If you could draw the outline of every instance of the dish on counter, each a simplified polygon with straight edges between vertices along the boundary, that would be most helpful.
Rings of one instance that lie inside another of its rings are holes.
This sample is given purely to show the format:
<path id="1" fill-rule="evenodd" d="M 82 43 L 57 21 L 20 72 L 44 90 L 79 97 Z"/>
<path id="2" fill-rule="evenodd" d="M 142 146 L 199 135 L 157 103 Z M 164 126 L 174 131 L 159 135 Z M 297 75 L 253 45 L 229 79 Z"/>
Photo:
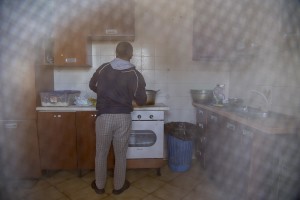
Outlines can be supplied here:
<path id="1" fill-rule="evenodd" d="M 221 104 L 212 104 L 212 106 L 217 107 L 223 107 L 225 105 Z"/>

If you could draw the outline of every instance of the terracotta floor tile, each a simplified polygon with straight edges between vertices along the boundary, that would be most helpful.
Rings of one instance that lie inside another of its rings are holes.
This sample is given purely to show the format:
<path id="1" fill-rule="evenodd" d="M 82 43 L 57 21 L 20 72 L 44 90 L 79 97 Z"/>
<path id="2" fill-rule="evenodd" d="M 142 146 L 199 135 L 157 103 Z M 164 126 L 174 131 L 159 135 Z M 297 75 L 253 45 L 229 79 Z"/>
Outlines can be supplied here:
<path id="1" fill-rule="evenodd" d="M 153 195 L 160 198 L 164 200 L 179 200 L 183 198 L 183 197 L 187 195 L 188 191 L 184 190 L 185 189 L 180 188 L 167 184 L 161 188 L 152 193 L 152 195 Z"/>
<path id="2" fill-rule="evenodd" d="M 133 185 L 134 186 L 148 193 L 152 193 L 153 192 L 159 188 L 166 183 L 150 176 L 146 176 L 142 178 L 141 179 L 134 182 Z"/>
<path id="3" fill-rule="evenodd" d="M 175 172 L 171 171 L 169 167 L 167 166 L 169 165 L 166 165 L 162 167 L 161 170 L 161 176 L 157 176 L 157 174 L 156 173 L 152 173 L 149 175 L 153 176 L 153 177 L 163 181 L 168 181 L 172 180 L 181 174 L 179 172 Z"/>
<path id="4" fill-rule="evenodd" d="M 194 189 L 194 187 L 200 182 L 196 179 L 191 177 L 184 174 L 181 174 L 181 175 L 177 177 L 168 183 L 179 188 L 182 188 L 188 191 L 190 191 Z"/>
<path id="5" fill-rule="evenodd" d="M 14 180 L 5 184 L 8 193 L 13 200 L 192 200 L 196 199 L 207 200 L 223 200 L 224 195 L 217 188 L 208 177 L 206 171 L 202 169 L 199 163 L 194 160 L 191 167 L 187 172 L 175 172 L 170 169 L 167 164 L 160 169 L 161 173 L 161 177 L 157 175 L 157 169 L 128 169 L 126 177 L 131 183 L 130 188 L 120 195 L 116 195 L 112 194 L 113 186 L 113 175 L 112 171 L 108 171 L 107 181 L 105 188 L 105 193 L 100 195 L 95 193 L 95 192 L 91 187 L 91 183 L 95 178 L 95 174 L 94 170 L 82 171 L 80 178 L 77 170 L 69 171 L 52 171 L 45 174 L 38 180 Z"/>
<path id="6" fill-rule="evenodd" d="M 48 182 L 53 185 L 55 185 L 70 179 L 77 177 L 77 173 L 73 171 L 65 171 L 61 170 L 59 171 L 51 171 L 46 174 L 46 175 L 42 177 Z"/>
<path id="7" fill-rule="evenodd" d="M 97 200 L 104 199 L 109 195 L 106 193 L 100 195 L 96 193 L 95 192 L 91 187 L 87 187 L 85 188 L 84 188 L 75 192 L 72 192 L 74 193 L 68 195 L 68 197 L 72 200 Z"/>
<path id="8" fill-rule="evenodd" d="M 116 195 L 112 194 L 110 195 L 114 198 L 112 199 L 121 200 L 140 200 L 144 198 L 148 195 L 147 193 L 133 186 L 130 186 L 130 188 L 126 190 L 126 191 L 119 195 Z"/>
<path id="9" fill-rule="evenodd" d="M 90 187 L 90 184 L 87 183 L 81 179 L 77 177 L 74 178 L 70 179 L 69 179 L 63 182 L 56 185 L 56 188 L 61 192 L 67 195 L 67 196 L 71 196 L 76 192 L 82 190 L 82 189 Z"/>
<path id="10" fill-rule="evenodd" d="M 152 195 L 149 195 L 144 198 L 141 200 L 161 200 L 161 199 Z"/>
<path id="11" fill-rule="evenodd" d="M 130 169 L 126 171 L 128 172 L 127 173 L 126 176 L 128 180 L 132 183 L 137 180 L 138 180 L 143 177 L 144 177 L 149 174 L 152 169 Z"/>
<path id="12" fill-rule="evenodd" d="M 46 188 L 47 189 L 37 191 L 30 194 L 24 199 L 28 200 L 56 200 L 61 198 L 65 198 L 66 196 L 62 193 L 56 189 L 57 188 L 50 186 L 52 187 Z"/>

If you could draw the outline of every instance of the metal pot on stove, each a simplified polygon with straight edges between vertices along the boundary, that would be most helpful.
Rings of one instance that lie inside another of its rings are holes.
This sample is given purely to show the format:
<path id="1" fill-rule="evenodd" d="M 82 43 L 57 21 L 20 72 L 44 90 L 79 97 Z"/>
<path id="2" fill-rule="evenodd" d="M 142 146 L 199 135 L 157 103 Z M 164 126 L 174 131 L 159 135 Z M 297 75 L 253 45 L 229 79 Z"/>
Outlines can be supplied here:
<path id="1" fill-rule="evenodd" d="M 154 105 L 155 103 L 156 96 L 157 92 L 159 92 L 159 90 L 157 91 L 153 90 L 146 90 L 147 99 L 146 104 L 147 105 Z"/>
<path id="2" fill-rule="evenodd" d="M 160 90 L 154 91 L 156 90 L 146 90 L 147 100 L 145 105 L 153 105 L 155 104 L 156 96 L 156 95 L 159 91 Z M 133 100 L 132 104 L 135 108 L 137 105 Z"/>

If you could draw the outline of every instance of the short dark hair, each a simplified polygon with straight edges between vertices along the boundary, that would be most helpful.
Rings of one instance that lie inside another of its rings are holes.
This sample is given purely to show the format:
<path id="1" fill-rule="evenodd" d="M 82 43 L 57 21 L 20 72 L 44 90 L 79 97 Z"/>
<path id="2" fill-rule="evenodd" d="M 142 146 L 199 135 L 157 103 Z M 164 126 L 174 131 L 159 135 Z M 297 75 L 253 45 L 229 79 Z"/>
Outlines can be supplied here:
<path id="1" fill-rule="evenodd" d="M 126 57 L 131 56 L 132 52 L 133 52 L 133 48 L 131 44 L 128 42 L 122 42 L 118 43 L 118 44 L 116 48 L 116 53 L 117 57 Z"/>

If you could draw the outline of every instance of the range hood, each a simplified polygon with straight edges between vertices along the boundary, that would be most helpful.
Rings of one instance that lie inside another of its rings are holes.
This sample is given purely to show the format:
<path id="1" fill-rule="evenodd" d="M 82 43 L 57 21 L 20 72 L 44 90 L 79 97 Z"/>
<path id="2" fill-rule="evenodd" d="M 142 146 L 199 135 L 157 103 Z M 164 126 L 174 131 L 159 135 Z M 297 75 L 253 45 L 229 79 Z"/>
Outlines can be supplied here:
<path id="1" fill-rule="evenodd" d="M 88 39 L 92 41 L 132 41 L 130 42 L 134 41 L 135 37 L 134 35 L 94 35 L 92 36 L 88 36 Z"/>
<path id="2" fill-rule="evenodd" d="M 131 33 L 121 33 L 116 29 L 105 29 L 102 34 L 97 34 L 89 35 L 88 38 L 89 39 L 93 41 L 134 41 L 135 37 L 135 35 L 134 35 L 132 30 Z"/>

